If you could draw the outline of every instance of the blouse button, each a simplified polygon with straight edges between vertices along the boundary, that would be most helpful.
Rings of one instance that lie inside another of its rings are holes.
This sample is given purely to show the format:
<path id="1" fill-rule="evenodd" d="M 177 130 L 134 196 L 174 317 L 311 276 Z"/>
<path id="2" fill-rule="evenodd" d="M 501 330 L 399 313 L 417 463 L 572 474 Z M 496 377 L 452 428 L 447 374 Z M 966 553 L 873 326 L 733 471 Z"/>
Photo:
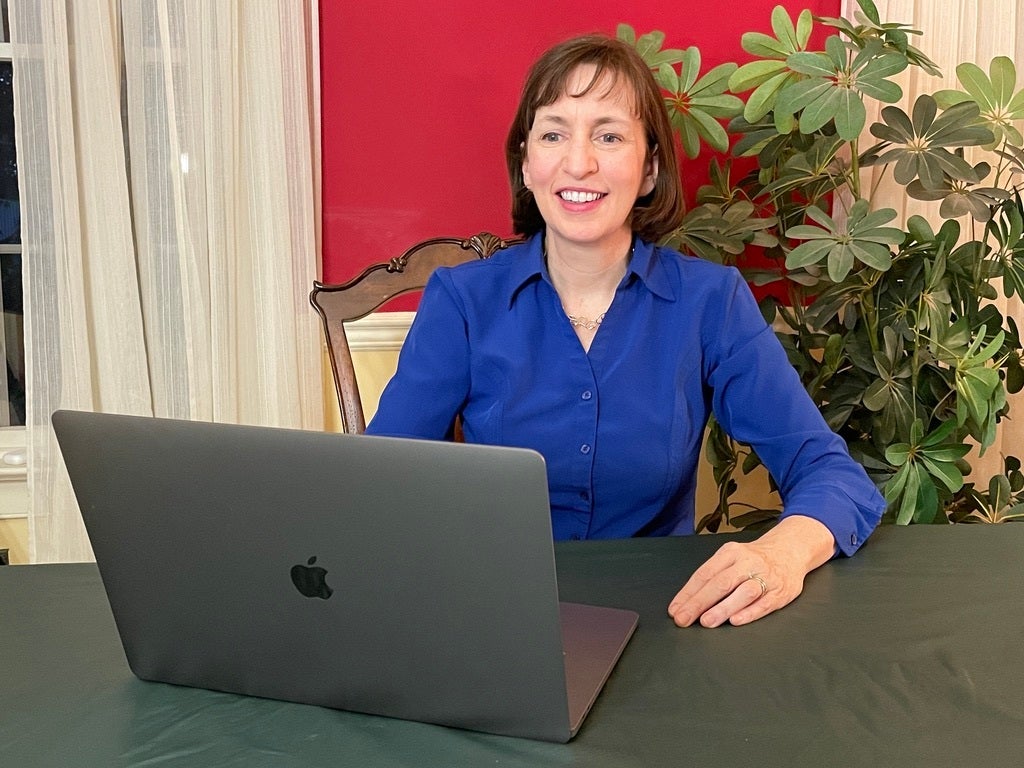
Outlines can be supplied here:
<path id="1" fill-rule="evenodd" d="M 591 391 L 590 390 L 586 390 L 581 393 L 581 398 L 586 401 L 591 399 L 593 395 Z"/>
<path id="2" fill-rule="evenodd" d="M 588 454 L 591 450 L 591 446 L 588 444 L 583 444 L 580 448 L 580 452 L 583 454 Z"/>

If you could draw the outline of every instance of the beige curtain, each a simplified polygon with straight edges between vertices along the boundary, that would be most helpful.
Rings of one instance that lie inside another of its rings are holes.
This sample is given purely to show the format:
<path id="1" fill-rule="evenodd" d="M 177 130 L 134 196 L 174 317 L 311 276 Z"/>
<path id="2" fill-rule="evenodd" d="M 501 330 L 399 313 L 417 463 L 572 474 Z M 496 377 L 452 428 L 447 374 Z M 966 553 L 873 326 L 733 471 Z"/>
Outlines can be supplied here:
<path id="1" fill-rule="evenodd" d="M 318 331 L 305 296 L 318 269 L 319 113 L 316 0 L 176 0 L 10 0 L 23 226 L 28 408 L 30 558 L 34 563 L 91 559 L 91 552 L 48 422 L 57 407 L 320 429 L 323 425 Z"/>
<path id="2" fill-rule="evenodd" d="M 874 0 L 882 21 L 904 23 L 924 33 L 920 36 L 913 36 L 911 41 L 939 66 L 944 77 L 938 78 L 914 68 L 904 72 L 899 80 L 904 89 L 904 98 L 900 105 L 908 114 L 918 95 L 946 88 L 962 89 L 955 74 L 955 67 L 962 62 L 973 62 L 987 72 L 991 58 L 1001 55 L 1010 57 L 1018 67 L 1017 89 L 1024 87 L 1024 0 Z M 1003 422 L 996 443 L 979 459 L 976 455 L 970 459 L 975 470 L 970 478 L 985 486 L 992 475 L 1002 471 L 1002 454 L 1020 455 L 1024 439 L 1024 394 L 1011 397 L 1011 420 Z M 925 216 L 937 226 L 942 222 L 937 213 L 938 203 L 926 203 L 908 198 L 900 186 L 891 181 L 891 173 L 884 176 L 875 197 L 876 206 L 892 206 L 901 213 L 903 220 L 914 214 Z M 998 302 L 1003 313 L 1012 315 L 1020 328 L 1024 328 L 1024 305 L 1018 296 L 1008 302 L 1003 298 Z M 843 0 L 843 15 L 849 19 L 858 8 L 856 0 Z M 879 108 L 868 114 L 868 123 L 878 120 Z M 872 183 L 878 182 L 878 170 L 864 178 Z M 869 135 L 864 141 L 875 141 Z"/>

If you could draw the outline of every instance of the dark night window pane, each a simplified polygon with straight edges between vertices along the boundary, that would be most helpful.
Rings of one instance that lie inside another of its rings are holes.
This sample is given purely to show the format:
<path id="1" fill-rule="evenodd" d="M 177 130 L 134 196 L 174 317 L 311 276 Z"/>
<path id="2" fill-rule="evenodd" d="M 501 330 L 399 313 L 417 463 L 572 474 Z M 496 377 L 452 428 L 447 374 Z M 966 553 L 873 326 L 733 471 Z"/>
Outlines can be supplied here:
<path id="1" fill-rule="evenodd" d="M 24 425 L 25 421 L 25 375 L 23 329 L 22 265 L 17 164 L 16 160 L 12 87 L 13 77 L 11 61 L 0 61 L 0 277 L 2 320 L 0 331 L 4 337 L 3 346 L 7 393 L 6 413 L 0 413 L 0 424 Z M 6 3 L 2 3 L 3 35 L 7 41 Z"/>

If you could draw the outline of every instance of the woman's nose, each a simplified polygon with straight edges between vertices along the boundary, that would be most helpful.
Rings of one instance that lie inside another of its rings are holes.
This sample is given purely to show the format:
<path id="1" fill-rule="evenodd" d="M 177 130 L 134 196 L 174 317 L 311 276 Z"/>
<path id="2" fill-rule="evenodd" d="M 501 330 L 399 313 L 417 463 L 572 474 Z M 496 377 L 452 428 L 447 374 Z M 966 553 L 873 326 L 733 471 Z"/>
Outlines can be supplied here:
<path id="1" fill-rule="evenodd" d="M 568 173 L 577 178 L 582 178 L 597 170 L 597 158 L 591 142 L 584 138 L 574 138 L 567 143 L 564 161 L 565 168 Z"/>

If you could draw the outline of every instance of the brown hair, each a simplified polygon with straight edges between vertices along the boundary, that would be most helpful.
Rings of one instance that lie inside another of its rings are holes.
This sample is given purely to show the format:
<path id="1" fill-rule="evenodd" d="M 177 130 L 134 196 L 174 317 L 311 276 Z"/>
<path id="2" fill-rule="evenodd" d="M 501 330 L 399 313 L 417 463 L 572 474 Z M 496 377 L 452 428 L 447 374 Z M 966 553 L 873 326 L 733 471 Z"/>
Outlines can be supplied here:
<path id="1" fill-rule="evenodd" d="M 512 196 L 512 222 L 515 233 L 530 236 L 543 229 L 544 223 L 531 191 L 525 187 L 522 171 L 526 142 L 538 108 L 550 105 L 566 94 L 571 75 L 581 66 L 591 65 L 595 67 L 593 79 L 582 92 L 567 94 L 573 97 L 584 96 L 601 81 L 604 74 L 610 73 L 613 83 L 624 82 L 632 91 L 634 109 L 645 130 L 649 156 L 658 155 L 658 172 L 654 190 L 638 199 L 632 213 L 631 228 L 643 239 L 655 242 L 679 226 L 684 212 L 679 163 L 674 136 L 665 108 L 662 95 L 650 69 L 633 47 L 619 40 L 598 33 L 572 38 L 551 48 L 537 60 L 528 73 L 519 104 L 506 140 L 505 152 Z"/>

